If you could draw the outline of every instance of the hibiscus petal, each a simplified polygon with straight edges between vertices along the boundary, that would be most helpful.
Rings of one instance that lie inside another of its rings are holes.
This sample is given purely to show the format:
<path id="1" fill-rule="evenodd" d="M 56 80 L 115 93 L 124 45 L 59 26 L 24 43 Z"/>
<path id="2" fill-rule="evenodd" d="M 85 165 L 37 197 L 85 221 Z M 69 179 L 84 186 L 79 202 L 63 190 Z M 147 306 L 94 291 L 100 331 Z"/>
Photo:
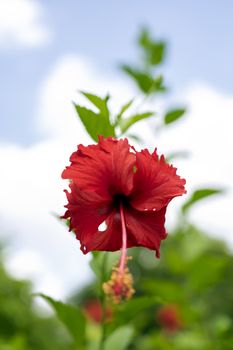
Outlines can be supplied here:
<path id="1" fill-rule="evenodd" d="M 80 240 L 81 244 L 81 249 L 85 254 L 91 251 L 119 251 L 122 247 L 122 229 L 120 215 L 117 211 L 113 211 L 108 217 L 105 221 L 106 225 L 106 230 L 102 231 L 98 230 L 93 234 L 89 234 L 87 231 Z M 133 247 L 138 245 L 134 237 L 130 233 L 127 236 L 127 248 Z"/>
<path id="2" fill-rule="evenodd" d="M 127 238 L 129 235 L 134 237 L 135 246 L 142 246 L 152 250 L 156 250 L 156 256 L 159 257 L 160 255 L 160 248 L 161 240 L 165 239 L 167 235 L 164 225 L 165 224 L 165 220 L 166 206 L 157 212 L 146 212 L 138 211 L 132 208 L 127 208 L 125 211 L 125 219 L 127 231 Z"/>
<path id="3" fill-rule="evenodd" d="M 155 210 L 157 211 L 168 204 L 174 197 L 179 196 L 186 193 L 184 186 L 186 182 L 185 180 L 180 178 L 176 173 L 176 168 L 166 163 L 164 156 L 158 157 L 156 150 L 151 154 L 146 149 L 136 153 L 136 171 L 134 175 L 134 188 L 130 197 L 130 204 L 136 209 L 141 211 L 146 210 Z"/>
<path id="4" fill-rule="evenodd" d="M 112 212 L 109 216 L 105 221 L 106 226 L 106 230 L 102 231 L 98 230 L 98 227 L 95 232 L 91 234 L 88 232 L 82 235 L 82 239 L 80 239 L 81 245 L 81 249 L 85 254 L 91 251 L 115 251 L 120 250 L 122 245 L 121 224 L 120 220 L 116 212 Z"/>
<path id="5" fill-rule="evenodd" d="M 121 249 L 122 245 L 122 229 L 119 211 L 115 210 L 112 204 L 108 201 L 100 203 L 97 195 L 97 200 L 95 200 L 95 194 L 92 194 L 92 198 L 90 199 L 88 194 L 81 192 L 79 188 L 73 182 L 70 186 L 71 192 L 65 191 L 67 196 L 68 202 L 66 206 L 67 210 L 63 218 L 70 218 L 70 230 L 74 230 L 77 238 L 81 244 L 81 249 L 85 254 L 92 250 L 105 251 L 116 251 Z M 133 237 L 128 237 L 128 247 L 137 245 Z M 99 227 L 104 221 L 107 227 L 105 231 L 100 231 Z"/>
<path id="6" fill-rule="evenodd" d="M 111 138 L 103 139 L 105 138 L 100 137 L 99 143 L 95 145 L 91 145 L 86 147 L 82 145 L 78 145 L 78 150 L 72 154 L 70 159 L 71 163 L 62 173 L 62 178 L 67 179 L 74 180 L 76 184 L 82 192 L 93 192 L 101 198 L 106 199 L 110 199 L 115 194 L 121 194 L 128 195 L 131 191 L 133 187 L 133 168 L 136 159 L 134 153 L 130 152 L 130 147 L 127 139 L 118 140 Z"/>
<path id="7" fill-rule="evenodd" d="M 112 207 L 110 201 L 104 200 L 100 201 L 99 196 L 94 193 L 89 192 L 83 193 L 75 183 L 71 183 L 70 186 L 71 192 L 65 191 L 67 196 L 68 202 L 66 206 L 67 210 L 63 218 L 70 218 L 70 230 L 74 230 L 78 239 L 82 239 L 86 232 L 93 234 L 98 228 L 101 223 L 108 217 L 110 212 L 112 211 Z"/>

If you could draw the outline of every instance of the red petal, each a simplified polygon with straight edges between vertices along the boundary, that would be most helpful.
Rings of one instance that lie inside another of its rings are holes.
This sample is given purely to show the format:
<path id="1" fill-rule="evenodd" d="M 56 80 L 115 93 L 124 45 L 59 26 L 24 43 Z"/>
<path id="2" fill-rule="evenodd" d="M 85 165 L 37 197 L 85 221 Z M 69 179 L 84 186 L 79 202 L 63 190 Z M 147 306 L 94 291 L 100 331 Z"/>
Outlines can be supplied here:
<path id="1" fill-rule="evenodd" d="M 82 237 L 79 238 L 81 243 L 81 249 L 85 254 L 91 251 L 116 251 L 122 249 L 122 231 L 120 215 L 117 211 L 113 211 L 108 217 L 105 221 L 107 227 L 105 231 L 96 230 L 96 232 L 91 234 L 90 231 L 82 232 Z M 135 241 L 134 237 L 129 234 L 127 237 L 127 247 L 137 246 L 137 242 Z"/>
<path id="2" fill-rule="evenodd" d="M 122 244 L 121 223 L 118 215 L 115 211 L 109 215 L 105 222 L 107 226 L 106 231 L 99 231 L 98 228 L 95 232 L 91 234 L 87 231 L 83 233 L 81 243 L 81 250 L 85 253 L 92 251 L 113 251 L 120 250 Z"/>
<path id="3" fill-rule="evenodd" d="M 78 239 L 82 240 L 86 233 L 91 234 L 95 233 L 101 223 L 107 218 L 109 214 L 112 210 L 111 203 L 103 199 L 100 201 L 99 195 L 90 192 L 84 193 L 77 187 L 75 183 L 71 183 L 70 186 L 71 192 L 65 191 L 67 196 L 68 202 L 66 206 L 67 210 L 63 218 L 70 218 L 70 230 L 74 230 Z"/>
<path id="4" fill-rule="evenodd" d="M 132 208 L 127 208 L 125 211 L 125 217 L 127 232 L 127 236 L 134 237 L 135 246 L 142 246 L 156 251 L 156 256 L 159 257 L 161 252 L 159 252 L 161 240 L 165 239 L 167 235 L 164 225 L 165 224 L 165 220 L 166 206 L 157 212 L 144 212 L 138 211 Z"/>
<path id="5" fill-rule="evenodd" d="M 186 182 L 185 180 L 180 178 L 176 173 L 176 168 L 166 163 L 164 156 L 158 157 L 156 150 L 152 154 L 146 149 L 136 153 L 136 172 L 134 176 L 134 188 L 130 198 L 131 205 L 136 209 L 141 211 L 146 210 L 159 210 L 170 202 L 172 198 L 186 193 L 184 186 Z"/>
<path id="6" fill-rule="evenodd" d="M 133 187 L 133 167 L 135 163 L 135 153 L 130 153 L 130 147 L 127 140 L 117 140 L 110 138 L 106 139 L 100 138 L 98 145 L 91 145 L 87 147 L 80 145 L 77 151 L 73 153 L 70 159 L 72 164 L 63 171 L 62 177 L 73 181 L 70 185 L 71 193 L 66 192 L 68 201 L 67 211 L 63 217 L 70 218 L 70 229 L 75 231 L 77 237 L 81 243 L 81 248 L 85 254 L 91 250 L 108 250 L 112 251 L 119 250 L 122 244 L 121 225 L 118 219 L 118 215 L 113 207 L 115 194 L 123 194 L 128 195 L 131 191 Z M 108 227 L 104 233 L 98 230 L 99 225 L 106 220 Z"/>
<path id="7" fill-rule="evenodd" d="M 121 224 L 120 213 L 116 211 L 108 201 L 100 203 L 93 193 L 91 200 L 89 202 L 89 196 L 81 192 L 73 182 L 70 186 L 72 193 L 66 192 L 68 200 L 67 211 L 64 217 L 71 218 L 70 225 L 70 229 L 75 231 L 77 239 L 79 239 L 81 244 L 81 249 L 85 254 L 92 250 L 103 251 L 116 251 L 121 249 L 122 245 L 122 228 Z M 166 233 L 164 227 L 166 207 L 157 212 L 141 212 L 128 207 L 124 210 L 127 230 L 127 247 L 139 246 L 143 246 L 156 251 L 159 257 L 160 241 L 166 237 Z M 108 228 L 103 232 L 98 230 L 100 224 L 105 221 Z"/>
<path id="8" fill-rule="evenodd" d="M 100 198 L 109 199 L 115 194 L 118 193 L 128 195 L 131 191 L 133 187 L 133 167 L 135 163 L 135 154 L 131 152 L 127 139 L 122 140 L 118 140 L 111 138 L 103 139 L 101 136 L 98 145 L 91 145 L 86 147 L 82 145 L 79 145 L 78 150 L 72 154 L 70 159 L 71 165 L 64 170 L 62 174 L 62 178 L 73 180 L 82 192 L 96 193 Z"/>

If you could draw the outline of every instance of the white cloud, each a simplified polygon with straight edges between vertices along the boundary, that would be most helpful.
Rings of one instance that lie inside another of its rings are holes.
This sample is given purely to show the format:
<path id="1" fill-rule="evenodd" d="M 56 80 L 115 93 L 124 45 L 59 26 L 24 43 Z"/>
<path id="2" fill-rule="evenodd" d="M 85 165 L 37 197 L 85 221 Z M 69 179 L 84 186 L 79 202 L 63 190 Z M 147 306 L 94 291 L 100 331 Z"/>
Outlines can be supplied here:
<path id="1" fill-rule="evenodd" d="M 61 298 L 76 286 L 80 286 L 91 277 L 88 265 L 88 256 L 83 256 L 79 249 L 79 244 L 51 214 L 51 212 L 63 213 L 63 205 L 66 201 L 63 191 L 65 184 L 60 178 L 60 173 L 68 162 L 69 155 L 75 149 L 77 144 L 90 141 L 77 118 L 70 100 L 77 100 L 77 90 L 81 89 L 104 95 L 109 90 L 115 98 L 113 109 L 121 102 L 126 102 L 131 96 L 131 92 L 126 83 L 115 77 L 105 76 L 83 58 L 67 56 L 60 59 L 54 66 L 41 86 L 35 122 L 45 140 L 28 148 L 22 148 L 16 145 L 0 145 L 0 158 L 4 167 L 0 174 L 0 183 L 1 201 L 0 206 L 1 226 L 11 240 L 8 265 L 12 271 L 34 278 L 36 291 L 42 291 Z M 153 136 L 154 123 L 143 123 L 136 129 L 146 137 L 147 144 L 158 147 L 160 152 L 172 151 L 179 148 L 191 150 L 193 156 L 189 161 L 176 161 L 181 175 L 187 178 L 188 190 L 200 184 L 210 184 L 231 187 L 233 172 L 229 160 L 233 142 L 231 137 L 232 121 L 229 114 L 233 107 L 233 97 L 225 96 L 209 87 L 199 84 L 185 93 L 190 112 L 186 119 L 169 129 L 163 134 Z M 233 243 L 231 232 L 232 226 L 232 217 L 231 212 L 233 196 L 230 192 L 228 195 L 199 205 L 192 213 L 192 218 L 212 233 L 216 232 L 222 237 Z M 173 217 L 175 210 L 170 210 L 167 217 Z M 174 209 L 179 201 L 173 204 Z"/>
<path id="2" fill-rule="evenodd" d="M 6 48 L 14 46 L 18 46 L 35 47 L 40 46 L 45 44 L 49 41 L 51 37 L 51 33 L 48 28 L 44 25 L 42 21 L 43 13 L 43 9 L 41 4 L 36 0 L 0 0 L 0 47 Z"/>
<path id="3" fill-rule="evenodd" d="M 49 75 L 41 85 L 40 94 L 40 98 L 37 116 L 37 124 L 42 134 L 51 137 L 65 138 L 67 142 L 67 135 L 72 135 L 71 139 L 79 142 L 77 135 L 82 140 L 83 138 L 87 139 L 87 136 L 78 120 L 73 106 L 71 102 L 76 101 L 87 104 L 86 99 L 79 94 L 79 90 L 91 92 L 95 93 L 101 96 L 105 96 L 110 92 L 114 99 L 110 100 L 110 106 L 114 111 L 118 111 L 120 103 L 127 103 L 132 94 L 126 83 L 115 76 L 106 76 L 97 70 L 86 58 L 70 55 L 66 55 L 57 62 L 52 69 Z"/>
<path id="4" fill-rule="evenodd" d="M 0 190 L 1 194 L 0 214 L 1 220 L 1 234 L 8 239 L 9 243 L 8 259 L 11 270 L 20 276 L 31 277 L 31 272 L 34 271 L 33 277 L 35 282 L 36 291 L 52 292 L 52 296 L 61 297 L 67 293 L 68 288 L 79 287 L 91 277 L 88 271 L 88 263 L 89 257 L 80 254 L 78 242 L 52 214 L 54 212 L 60 214 L 64 212 L 65 197 L 63 192 L 64 184 L 60 179 L 60 175 L 69 155 L 62 143 L 54 140 L 51 142 L 46 141 L 26 149 L 14 146 L 0 146 L 0 157 L 4 167 L 1 172 Z M 33 255 L 37 259 L 30 259 Z"/>
<path id="5" fill-rule="evenodd" d="M 218 187 L 227 189 L 225 195 L 213 197 L 210 201 L 204 201 L 192 209 L 191 217 L 193 221 L 198 223 L 202 228 L 219 237 L 225 239 L 233 245 L 233 238 L 232 234 L 233 224 L 232 210 L 233 200 L 233 187 L 232 183 L 233 173 L 233 165 L 231 151 L 233 148 L 233 139 L 231 136 L 233 125 L 232 113 L 233 109 L 233 96 L 227 96 L 209 86 L 202 83 L 198 83 L 187 89 L 183 97 L 183 101 L 187 104 L 189 112 L 185 118 L 175 126 L 168 128 L 164 134 L 159 135 L 158 141 L 161 148 L 166 151 L 183 150 L 188 150 L 191 156 L 188 160 L 176 162 L 180 173 L 187 179 L 187 187 L 189 194 L 191 190 L 200 186 L 207 187 Z"/>

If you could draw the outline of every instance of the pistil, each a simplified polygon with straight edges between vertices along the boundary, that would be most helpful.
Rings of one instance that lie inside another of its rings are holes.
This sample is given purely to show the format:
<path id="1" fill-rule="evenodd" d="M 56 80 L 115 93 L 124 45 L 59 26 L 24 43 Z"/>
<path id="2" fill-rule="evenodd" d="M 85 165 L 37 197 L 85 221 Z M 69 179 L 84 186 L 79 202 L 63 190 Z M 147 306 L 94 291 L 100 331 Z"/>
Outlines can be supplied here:
<path id="1" fill-rule="evenodd" d="M 123 206 L 120 202 L 120 212 L 122 231 L 122 242 L 121 257 L 118 266 L 113 267 L 113 269 L 110 280 L 103 284 L 103 289 L 105 293 L 115 304 L 119 304 L 124 300 L 130 299 L 134 293 L 133 284 L 133 278 L 127 266 L 127 261 L 130 259 L 127 256 L 127 234 L 126 225 Z"/>
<path id="2" fill-rule="evenodd" d="M 120 207 L 121 224 L 122 228 L 122 250 L 120 262 L 119 271 L 123 273 L 124 269 L 126 265 L 127 259 L 126 260 L 127 254 L 127 234 L 125 220 L 123 206 L 121 202 Z"/>

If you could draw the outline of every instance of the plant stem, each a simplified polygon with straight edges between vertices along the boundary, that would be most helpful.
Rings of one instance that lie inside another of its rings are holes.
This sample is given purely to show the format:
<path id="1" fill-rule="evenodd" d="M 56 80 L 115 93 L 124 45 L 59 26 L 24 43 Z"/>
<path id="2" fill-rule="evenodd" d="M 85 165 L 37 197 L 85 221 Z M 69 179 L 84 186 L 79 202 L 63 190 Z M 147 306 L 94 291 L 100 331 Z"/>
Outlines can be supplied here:
<path id="1" fill-rule="evenodd" d="M 106 335 L 106 297 L 102 287 L 103 283 L 105 282 L 106 274 L 105 268 L 107 263 L 107 252 L 104 253 L 104 256 L 102 266 L 101 280 L 100 283 L 100 296 L 102 315 L 102 321 L 101 319 L 102 330 L 101 337 L 99 345 L 99 350 L 103 350 L 103 347 Z"/>

